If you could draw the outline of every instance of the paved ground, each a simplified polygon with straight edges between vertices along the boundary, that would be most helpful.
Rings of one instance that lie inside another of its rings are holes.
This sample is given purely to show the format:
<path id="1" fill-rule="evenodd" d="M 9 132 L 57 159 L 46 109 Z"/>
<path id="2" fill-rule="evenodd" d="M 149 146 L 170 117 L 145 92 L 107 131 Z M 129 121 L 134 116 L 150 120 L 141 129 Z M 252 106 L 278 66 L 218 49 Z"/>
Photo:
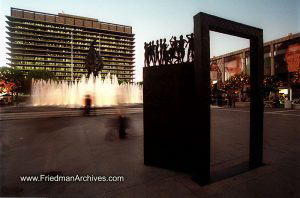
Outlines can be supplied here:
<path id="1" fill-rule="evenodd" d="M 29 119 L 0 121 L 0 161 L 0 173 L 1 196 L 22 196 L 67 197 L 191 197 L 300 197 L 300 123 L 300 111 L 279 109 L 273 109 L 266 112 L 264 118 L 264 161 L 266 165 L 260 168 L 201 187 L 190 180 L 192 176 L 182 173 L 143 165 L 143 125 L 141 113 L 130 114 L 131 122 L 131 127 L 128 138 L 124 140 L 119 140 L 113 127 L 114 116 L 104 114 L 92 117 L 73 117 Z M 216 172 L 240 164 L 248 159 L 249 125 L 249 111 L 245 109 L 239 109 L 213 108 L 212 113 L 212 171 Z M 125 181 L 121 182 L 21 182 L 19 176 L 38 175 L 51 172 L 58 171 L 63 175 L 75 175 L 124 176 Z"/>
<path id="2" fill-rule="evenodd" d="M 17 120 L 24 119 L 49 118 L 74 117 L 82 117 L 83 115 L 83 110 L 79 108 L 75 109 L 64 108 L 60 109 L 61 108 L 47 109 L 49 108 L 44 109 L 38 108 L 39 109 L 33 108 L 35 109 L 30 109 L 30 111 L 23 111 L 25 110 L 14 112 L 16 111 L 8 112 L 0 112 L 0 121 L 7 120 Z M 118 112 L 118 108 L 100 108 L 98 109 L 92 109 L 90 113 L 91 116 L 108 115 L 113 115 L 117 113 Z M 130 107 L 132 108 L 128 108 L 127 112 L 128 114 L 135 113 L 139 113 L 143 112 L 143 108 L 141 107 Z"/>
<path id="3" fill-rule="evenodd" d="M 82 116 L 83 112 L 82 108 L 73 108 L 53 106 L 34 106 L 36 107 L 30 106 L 0 106 L 0 121 L 7 120 L 29 119 L 34 118 L 38 118 L 61 117 L 75 117 Z M 114 114 L 118 111 L 118 107 L 95 107 L 97 108 L 92 108 L 91 115 L 105 115 Z M 135 113 L 142 112 L 143 108 L 143 104 L 131 104 L 123 107 L 129 107 L 131 108 L 127 108 L 128 113 Z"/>

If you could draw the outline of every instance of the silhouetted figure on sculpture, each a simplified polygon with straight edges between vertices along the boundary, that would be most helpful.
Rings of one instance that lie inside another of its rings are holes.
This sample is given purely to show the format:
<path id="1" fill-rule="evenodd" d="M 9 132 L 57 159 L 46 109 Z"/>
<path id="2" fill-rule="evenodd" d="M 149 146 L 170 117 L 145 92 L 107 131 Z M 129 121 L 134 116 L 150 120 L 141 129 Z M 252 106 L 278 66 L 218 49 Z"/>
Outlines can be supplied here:
<path id="1" fill-rule="evenodd" d="M 180 63 L 182 63 L 184 59 L 185 55 L 185 43 L 189 43 L 184 39 L 183 40 L 183 35 L 181 35 L 178 44 L 179 42 L 178 47 L 178 54 Z"/>
<path id="2" fill-rule="evenodd" d="M 167 66 L 168 62 L 168 53 L 167 49 L 169 45 L 166 43 L 166 38 L 164 38 L 163 41 L 161 50 L 162 52 L 162 56 L 161 60 L 162 64 L 166 64 Z"/>
<path id="3" fill-rule="evenodd" d="M 96 40 L 92 40 L 94 41 L 92 42 L 87 56 L 85 62 L 85 66 L 88 72 L 87 78 L 88 76 L 88 79 L 91 73 L 92 73 L 94 77 L 97 77 L 99 72 L 103 69 L 103 61 L 101 56 L 97 52 L 95 49 L 94 45 L 96 44 Z"/>
<path id="4" fill-rule="evenodd" d="M 194 35 L 192 32 L 190 35 L 186 35 L 186 36 L 188 39 L 188 43 L 189 47 L 188 47 L 187 62 L 189 62 L 191 60 L 192 63 L 194 60 Z"/>
<path id="5" fill-rule="evenodd" d="M 169 55 L 168 60 L 168 61 L 171 65 L 172 64 L 174 59 L 175 59 L 176 49 L 177 51 L 177 47 L 176 36 L 174 39 L 173 35 L 169 41 L 170 45 L 170 47 L 168 51 L 168 57 Z M 173 38 L 173 42 L 172 40 Z"/>
<path id="6" fill-rule="evenodd" d="M 169 39 L 169 44 L 166 43 L 166 38 L 158 40 L 157 40 L 155 44 L 154 41 L 150 41 L 148 45 L 145 41 L 144 45 L 145 55 L 144 66 L 146 67 L 151 65 L 152 62 L 152 66 L 161 65 L 175 64 L 182 63 L 184 62 L 186 50 L 187 46 L 188 46 L 187 58 L 187 62 L 194 61 L 194 37 L 193 33 L 186 35 L 188 41 L 182 37 L 184 36 L 182 35 L 181 35 L 179 40 L 176 39 L 176 36 L 172 36 L 170 40 Z M 170 47 L 168 49 L 168 47 L 170 43 Z"/>
<path id="7" fill-rule="evenodd" d="M 162 65 L 163 63 L 162 64 L 163 60 L 163 46 L 162 39 L 160 39 L 159 46 L 159 57 L 160 55 L 159 61 L 159 65 Z"/>
<path id="8" fill-rule="evenodd" d="M 170 47 L 171 45 L 170 53 L 170 57 L 171 63 L 176 63 L 174 64 L 179 63 L 180 58 L 178 54 L 179 54 L 178 51 L 178 39 L 177 41 L 176 36 L 172 36 L 172 38 L 170 40 Z M 175 62 L 174 61 L 175 58 Z"/>
<path id="9" fill-rule="evenodd" d="M 144 66 L 146 67 L 150 66 L 149 51 L 150 47 L 149 49 L 150 44 L 147 44 L 145 41 L 144 46 Z"/>
<path id="10" fill-rule="evenodd" d="M 174 48 L 173 49 L 170 45 L 170 48 L 166 50 L 165 57 L 165 63 L 166 65 L 174 63 L 171 61 L 173 60 Z"/>
<path id="11" fill-rule="evenodd" d="M 154 64 L 155 60 L 155 48 L 154 41 L 152 41 L 151 43 L 150 41 L 149 48 L 149 56 L 150 58 L 149 63 L 149 67 L 151 63 L 151 61 L 153 66 L 155 63 Z"/>
<path id="12" fill-rule="evenodd" d="M 155 50 L 155 64 L 154 64 L 155 66 L 157 62 L 158 66 L 160 62 L 159 51 L 159 40 L 156 41 Z"/>

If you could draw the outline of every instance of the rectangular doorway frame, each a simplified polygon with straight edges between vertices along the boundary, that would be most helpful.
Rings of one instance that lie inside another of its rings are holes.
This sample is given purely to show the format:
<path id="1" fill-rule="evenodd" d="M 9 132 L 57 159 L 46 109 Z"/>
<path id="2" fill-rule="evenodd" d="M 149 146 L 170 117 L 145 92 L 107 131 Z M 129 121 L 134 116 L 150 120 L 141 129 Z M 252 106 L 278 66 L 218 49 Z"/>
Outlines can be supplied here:
<path id="1" fill-rule="evenodd" d="M 263 76 L 264 72 L 263 45 L 263 30 L 258 28 L 225 19 L 204 13 L 201 12 L 194 16 L 194 41 L 195 59 L 194 57 L 195 83 L 196 105 L 195 109 L 200 115 L 201 121 L 197 133 L 199 133 L 199 144 L 198 148 L 202 158 L 196 166 L 199 167 L 196 172 L 195 179 L 200 185 L 207 185 L 210 181 L 210 164 L 211 144 L 210 135 L 211 131 L 210 110 L 210 41 L 209 30 L 248 39 L 250 40 L 250 83 L 251 89 L 250 94 L 251 98 L 250 107 L 250 138 L 249 161 L 249 169 L 253 169 L 263 165 L 263 113 L 264 109 L 263 102 Z"/>

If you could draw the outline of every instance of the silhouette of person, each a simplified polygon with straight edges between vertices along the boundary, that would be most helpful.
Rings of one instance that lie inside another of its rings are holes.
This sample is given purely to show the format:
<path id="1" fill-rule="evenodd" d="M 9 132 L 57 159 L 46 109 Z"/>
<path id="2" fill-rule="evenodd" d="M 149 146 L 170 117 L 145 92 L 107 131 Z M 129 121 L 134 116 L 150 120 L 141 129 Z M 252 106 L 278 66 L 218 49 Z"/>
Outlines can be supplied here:
<path id="1" fill-rule="evenodd" d="M 150 65 L 149 60 L 149 43 L 148 45 L 145 41 L 144 46 L 144 66 L 147 67 Z"/>
<path id="2" fill-rule="evenodd" d="M 85 109 L 84 114 L 85 116 L 89 116 L 90 115 L 91 105 L 92 101 L 90 96 L 91 95 L 87 94 L 85 96 Z"/>
<path id="3" fill-rule="evenodd" d="M 280 107 L 280 99 L 277 93 L 275 96 L 274 103 L 275 101 L 275 108 Z"/>
<path id="4" fill-rule="evenodd" d="M 162 58 L 161 58 L 162 60 L 162 64 L 166 64 L 167 66 L 168 62 L 168 53 L 167 49 L 169 45 L 166 43 L 166 38 L 163 39 L 162 49 L 161 47 L 162 54 Z"/>
<path id="5" fill-rule="evenodd" d="M 126 124 L 127 126 L 126 121 L 126 117 L 124 115 L 120 114 L 118 118 L 119 120 L 119 138 L 121 139 L 125 139 L 126 137 L 126 127 L 127 129 Z"/>
<path id="6" fill-rule="evenodd" d="M 176 38 L 176 36 L 172 36 L 172 38 L 170 40 L 170 47 L 171 45 L 170 52 L 170 62 L 173 63 L 173 61 L 176 57 L 175 63 L 177 62 L 177 64 L 179 60 L 177 56 L 176 56 L 176 52 L 178 55 L 178 42 Z"/>
<path id="7" fill-rule="evenodd" d="M 190 35 L 186 35 L 186 36 L 188 39 L 188 43 L 189 47 L 188 47 L 187 62 L 189 62 L 191 57 L 191 62 L 194 61 L 194 35 L 192 32 Z"/>
<path id="8" fill-rule="evenodd" d="M 150 40 L 149 50 L 149 54 L 150 58 L 149 65 L 151 64 L 151 61 L 154 66 L 155 64 L 155 48 L 154 41 L 151 42 Z"/>
<path id="9" fill-rule="evenodd" d="M 178 46 L 178 50 L 179 62 L 182 63 L 184 59 L 185 55 L 185 49 L 184 44 L 187 43 L 188 43 L 184 38 L 183 40 L 183 35 L 181 35 L 178 44 L 179 42 Z"/>
<path id="10" fill-rule="evenodd" d="M 160 61 L 159 52 L 159 40 L 156 41 L 155 50 L 155 64 L 154 64 L 155 66 L 157 62 L 158 64 L 158 66 Z"/>
<path id="11" fill-rule="evenodd" d="M 125 110 L 122 106 L 119 106 L 118 115 L 118 124 L 119 138 L 121 139 L 125 139 L 127 135 L 126 130 L 128 127 L 129 129 L 129 119 L 126 115 Z"/>
<path id="12" fill-rule="evenodd" d="M 160 39 L 159 46 L 159 54 L 160 58 L 159 61 L 159 65 L 162 65 L 163 63 L 163 46 L 162 39 Z"/>
<path id="13" fill-rule="evenodd" d="M 236 97 L 236 96 L 234 92 L 231 99 L 232 99 L 232 105 L 235 109 Z"/>
<path id="14" fill-rule="evenodd" d="M 231 108 L 232 106 L 232 97 L 230 93 L 228 93 L 227 97 L 228 103 L 228 107 Z"/>
<path id="15" fill-rule="evenodd" d="M 220 93 L 218 93 L 217 98 L 217 102 L 218 106 L 222 106 L 223 100 L 222 94 Z"/>

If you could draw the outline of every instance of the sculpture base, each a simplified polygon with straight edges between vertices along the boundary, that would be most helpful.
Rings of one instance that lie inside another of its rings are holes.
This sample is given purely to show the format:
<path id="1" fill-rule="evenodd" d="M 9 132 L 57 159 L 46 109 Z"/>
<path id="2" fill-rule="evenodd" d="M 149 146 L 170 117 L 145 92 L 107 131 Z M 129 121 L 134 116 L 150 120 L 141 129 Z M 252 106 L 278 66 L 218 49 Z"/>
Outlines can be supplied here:
<path id="1" fill-rule="evenodd" d="M 159 66 L 160 67 L 148 67 L 143 69 L 144 81 L 144 142 L 144 164 L 149 165 L 192 173 L 196 173 L 201 163 L 201 152 L 198 148 L 199 142 L 199 134 L 202 131 L 195 131 L 201 124 L 201 118 L 197 116 L 197 112 L 194 111 L 195 99 L 194 67 L 193 63 L 182 63 L 182 64 Z"/>

